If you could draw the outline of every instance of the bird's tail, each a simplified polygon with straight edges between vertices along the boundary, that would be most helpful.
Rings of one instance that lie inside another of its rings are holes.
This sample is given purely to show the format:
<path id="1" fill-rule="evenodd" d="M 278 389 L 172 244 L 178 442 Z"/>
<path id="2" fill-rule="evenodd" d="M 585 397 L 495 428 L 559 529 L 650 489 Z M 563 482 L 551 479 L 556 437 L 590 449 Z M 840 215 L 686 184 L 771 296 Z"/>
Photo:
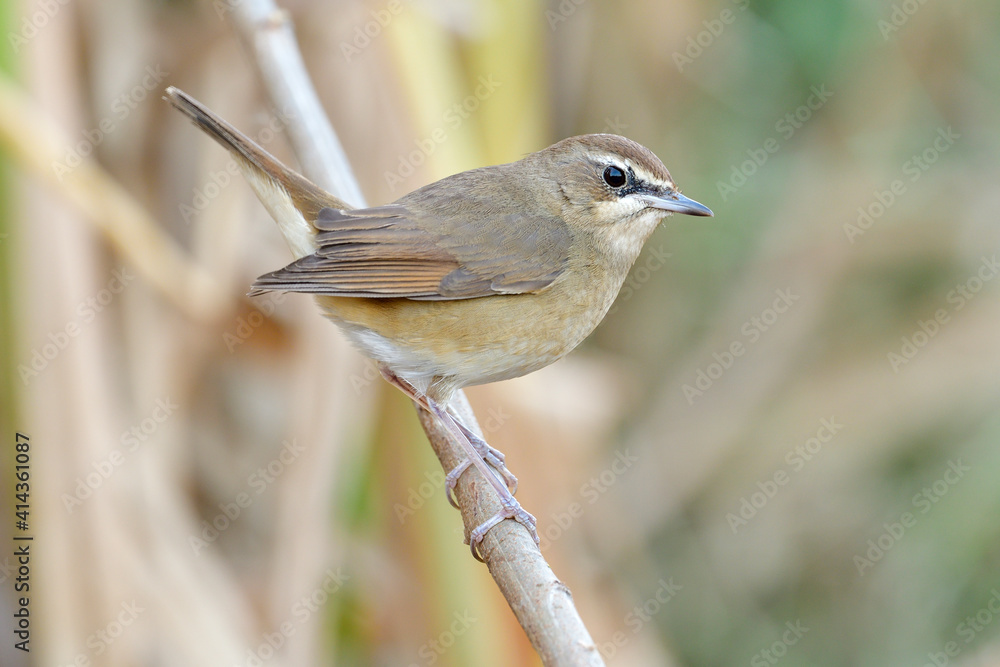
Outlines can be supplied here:
<path id="1" fill-rule="evenodd" d="M 166 89 L 165 98 L 170 104 L 185 114 L 200 128 L 230 152 L 250 185 L 279 226 L 296 258 L 311 254 L 315 249 L 313 222 L 322 208 L 330 208 L 346 210 L 351 209 L 346 203 L 323 190 L 301 175 L 283 164 L 249 138 L 183 91 L 171 86 Z"/>

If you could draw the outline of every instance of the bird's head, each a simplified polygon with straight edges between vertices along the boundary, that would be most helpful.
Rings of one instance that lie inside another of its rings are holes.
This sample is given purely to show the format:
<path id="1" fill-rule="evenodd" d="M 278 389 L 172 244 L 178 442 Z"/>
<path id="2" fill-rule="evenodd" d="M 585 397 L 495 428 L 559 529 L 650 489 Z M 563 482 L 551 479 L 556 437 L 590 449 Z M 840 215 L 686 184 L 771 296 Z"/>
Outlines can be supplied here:
<path id="1" fill-rule="evenodd" d="M 556 183 L 563 198 L 563 216 L 574 228 L 590 234 L 608 252 L 619 255 L 631 265 L 645 242 L 662 219 L 671 213 L 701 216 L 713 216 L 710 209 L 680 193 L 667 169 L 657 156 L 644 146 L 621 136 L 609 134 L 593 134 L 568 138 L 536 154 L 548 166 L 544 169 Z"/>

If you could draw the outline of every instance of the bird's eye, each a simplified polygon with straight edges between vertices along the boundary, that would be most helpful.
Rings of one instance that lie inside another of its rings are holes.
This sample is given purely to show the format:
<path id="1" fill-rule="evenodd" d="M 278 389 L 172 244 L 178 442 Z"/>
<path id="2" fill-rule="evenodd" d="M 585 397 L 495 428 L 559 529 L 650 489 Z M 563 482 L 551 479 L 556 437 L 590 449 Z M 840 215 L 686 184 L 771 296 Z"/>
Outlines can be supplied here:
<path id="1" fill-rule="evenodd" d="M 606 167 L 603 173 L 603 179 L 608 186 L 615 188 L 621 187 L 626 184 L 627 178 L 624 171 L 614 165 Z"/>

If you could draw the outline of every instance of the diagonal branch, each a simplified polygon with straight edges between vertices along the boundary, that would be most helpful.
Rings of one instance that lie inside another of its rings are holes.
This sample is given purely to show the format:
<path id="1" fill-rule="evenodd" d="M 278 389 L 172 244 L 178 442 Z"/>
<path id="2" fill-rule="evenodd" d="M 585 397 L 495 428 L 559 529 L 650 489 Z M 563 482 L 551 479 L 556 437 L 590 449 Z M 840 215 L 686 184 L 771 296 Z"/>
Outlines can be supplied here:
<path id="1" fill-rule="evenodd" d="M 268 94 L 275 109 L 292 111 L 292 121 L 289 125 L 289 134 L 304 174 L 315 183 L 356 207 L 365 207 L 364 197 L 337 136 L 324 111 L 304 65 L 287 12 L 277 8 L 272 0 L 243 0 L 234 6 L 234 21 L 245 44 L 251 52 Z"/>
<path id="2" fill-rule="evenodd" d="M 346 201 L 364 207 L 363 196 L 334 131 L 324 113 L 304 66 L 287 14 L 276 7 L 271 0 L 245 0 L 233 6 L 234 18 L 243 39 L 250 49 L 274 106 L 292 113 L 290 132 L 296 153 L 307 177 Z M 604 666 L 603 661 L 575 607 L 569 589 L 557 579 L 525 527 L 513 521 L 503 521 L 489 532 L 480 548 L 492 576 L 546 666 Z M 478 470 L 471 469 L 462 475 L 456 489 L 467 538 L 470 532 L 500 509 L 499 499 Z M 451 470 L 463 460 L 462 450 L 449 436 L 444 427 L 428 413 L 420 410 L 420 419 L 431 444 L 445 471 Z M 459 391 L 450 405 L 463 422 L 481 436 L 481 430 L 464 394 Z"/>

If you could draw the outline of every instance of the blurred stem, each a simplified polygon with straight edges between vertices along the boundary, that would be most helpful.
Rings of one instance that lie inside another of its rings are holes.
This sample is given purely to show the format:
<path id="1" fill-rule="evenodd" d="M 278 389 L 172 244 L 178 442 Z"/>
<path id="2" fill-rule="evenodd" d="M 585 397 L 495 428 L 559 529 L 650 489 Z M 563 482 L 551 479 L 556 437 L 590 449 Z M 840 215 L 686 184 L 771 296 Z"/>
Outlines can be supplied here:
<path id="1" fill-rule="evenodd" d="M 548 27 L 536 0 L 494 0 L 488 5 L 490 18 L 463 50 L 468 62 L 467 90 L 491 91 L 477 112 L 480 127 L 490 129 L 481 133 L 486 163 L 491 164 L 516 160 L 551 143 L 548 130 L 548 101 L 546 41 L 543 32 Z"/>
<path id="2" fill-rule="evenodd" d="M 12 262 L 14 256 L 13 245 L 16 241 L 13 237 L 12 214 L 13 210 L 10 163 L 0 155 L 0 301 L 6 306 L 0 309 L 0 427 L 5 438 L 13 438 L 20 421 L 21 401 L 15 400 L 17 371 L 14 363 L 16 346 L 14 320 L 14 312 L 22 310 L 13 302 L 14 292 L 12 283 L 17 271 Z M 0 491 L 4 498 L 11 498 L 13 494 L 15 449 L 11 446 L 7 446 L 0 460 L 6 473 L 0 477 Z M 0 34 L 7 34 L 13 23 L 11 19 L 12 3 L 4 3 L 0 10 Z M 13 49 L 3 49 L 0 53 L 0 69 L 9 76 L 13 69 Z M 6 538 L 11 524 L 7 522 L 1 534 Z"/>
<path id="3" fill-rule="evenodd" d="M 415 135 L 425 142 L 429 139 L 436 144 L 422 171 L 418 170 L 400 189 L 405 190 L 421 185 L 420 178 L 435 179 L 484 164 L 484 154 L 477 114 L 469 114 L 467 119 L 449 109 L 464 98 L 468 87 L 456 41 L 450 33 L 418 7 L 412 5 L 394 19 L 385 36 L 394 56 L 394 63 L 401 72 L 400 79 L 405 88 L 411 127 Z M 469 559 L 467 552 L 453 549 L 455 523 L 452 509 L 441 494 L 435 494 L 417 516 L 411 529 L 422 531 L 425 537 L 419 541 L 416 562 L 423 579 L 438 588 L 428 612 L 435 617 L 427 622 L 428 628 L 446 628 L 453 622 L 452 613 L 473 610 L 477 619 L 446 656 L 451 665 L 475 664 L 488 667 L 516 664 L 517 656 L 528 650 L 520 637 L 511 637 L 506 605 L 488 579 L 476 575 L 477 564 Z M 413 472 L 408 477 L 413 485 L 419 485 L 434 456 L 433 452 L 414 449 L 406 455 Z M 521 640 L 520 648 L 511 639 Z M 420 53 L 420 58 L 411 57 L 413 53 Z M 443 136 L 444 142 L 434 141 Z"/>
<path id="4" fill-rule="evenodd" d="M 416 135 L 407 148 L 407 156 L 415 147 L 426 155 L 428 150 L 419 148 L 416 141 L 433 142 L 434 148 L 427 157 L 427 175 L 436 180 L 456 172 L 482 166 L 483 152 L 477 114 L 455 109 L 453 105 L 461 104 L 468 90 L 453 36 L 417 6 L 412 6 L 395 18 L 386 33 L 409 105 L 412 127 Z M 414 58 L 413 53 L 420 53 L 420 58 Z"/>
<path id="5" fill-rule="evenodd" d="M 76 205 L 107 238 L 136 271 L 142 275 L 181 311 L 196 320 L 210 321 L 222 308 L 223 299 L 218 284 L 210 274 L 193 262 L 181 246 L 162 230 L 148 213 L 117 181 L 94 162 L 83 157 L 75 167 L 67 159 L 69 142 L 64 139 L 61 132 L 9 77 L 0 74 L 0 142 L 12 160 L 31 172 Z"/>

